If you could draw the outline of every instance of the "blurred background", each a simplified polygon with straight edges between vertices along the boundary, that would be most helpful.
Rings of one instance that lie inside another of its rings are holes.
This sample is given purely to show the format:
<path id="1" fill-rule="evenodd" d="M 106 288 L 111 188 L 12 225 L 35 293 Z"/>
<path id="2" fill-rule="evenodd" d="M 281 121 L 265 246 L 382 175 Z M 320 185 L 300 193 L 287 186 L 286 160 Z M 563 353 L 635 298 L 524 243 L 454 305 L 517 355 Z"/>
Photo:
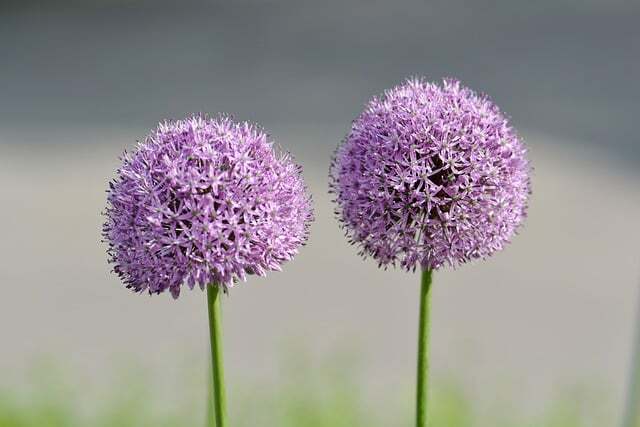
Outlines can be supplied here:
<path id="1" fill-rule="evenodd" d="M 247 391 L 273 399 L 262 415 L 284 404 L 269 393 L 286 382 L 299 394 L 314 389 L 314 375 L 328 370 L 349 383 L 345 396 L 358 396 L 361 412 L 390 416 L 387 425 L 402 425 L 397 417 L 411 415 L 419 276 L 398 271 L 379 271 L 373 262 L 363 262 L 339 231 L 326 185 L 330 156 L 368 98 L 416 74 L 434 80 L 451 76 L 490 96 L 509 115 L 527 143 L 535 170 L 528 222 L 508 248 L 490 260 L 436 273 L 433 301 L 432 375 L 445 391 L 452 384 L 473 415 L 448 425 L 479 425 L 483 413 L 523 412 L 534 418 L 564 398 L 584 416 L 580 425 L 613 425 L 620 419 L 628 382 L 640 281 L 640 142 L 637 131 L 640 94 L 640 3 L 636 1 L 354 1 L 208 1 L 126 0 L 60 1 L 0 0 L 0 317 L 0 388 L 6 401 L 30 400 L 46 377 L 57 396 L 69 394 L 73 407 L 88 412 L 112 390 L 163 408 L 197 403 L 191 415 L 202 412 L 208 362 L 205 295 L 200 291 L 186 292 L 179 298 L 130 294 L 110 272 L 100 234 L 106 189 L 124 149 L 131 149 L 163 118 L 180 118 L 191 112 L 225 113 L 262 124 L 277 142 L 301 163 L 315 201 L 316 219 L 308 246 L 281 272 L 237 285 L 224 302 L 225 354 L 231 413 L 247 415 Z M 153 386 L 134 388 L 126 378 L 144 370 Z M 82 390 L 72 395 L 61 383 Z M 246 425 L 271 425 L 264 419 Z M 593 414 L 603 411 L 604 423 Z"/>

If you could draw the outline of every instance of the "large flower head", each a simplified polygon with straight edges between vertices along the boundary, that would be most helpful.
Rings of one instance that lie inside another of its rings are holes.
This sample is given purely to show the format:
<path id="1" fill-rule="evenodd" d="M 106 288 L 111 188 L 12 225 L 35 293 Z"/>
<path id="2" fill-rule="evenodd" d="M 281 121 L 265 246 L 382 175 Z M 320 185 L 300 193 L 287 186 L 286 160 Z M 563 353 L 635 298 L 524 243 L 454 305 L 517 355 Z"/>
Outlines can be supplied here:
<path id="1" fill-rule="evenodd" d="M 237 123 L 227 117 L 209 118 L 205 116 L 194 116 L 186 119 L 161 123 L 132 154 L 125 153 L 116 177 L 110 184 L 103 235 L 108 244 L 109 260 L 127 287 L 139 292 L 159 293 L 169 289 L 174 297 L 178 296 L 182 285 L 187 284 L 190 288 L 215 284 L 226 289 L 248 274 L 264 275 L 268 270 L 279 270 L 282 263 L 292 258 L 307 238 L 312 215 L 311 202 L 303 181 L 300 167 L 294 164 L 287 154 L 277 154 L 267 135 L 260 129 L 248 123 Z"/>
<path id="2" fill-rule="evenodd" d="M 501 249 L 515 233 L 525 217 L 530 186 L 526 149 L 507 119 L 489 99 L 475 93 L 455 80 L 446 80 L 440 85 L 413 79 L 371 100 L 364 111 L 354 122 L 346 139 L 337 149 L 330 173 L 330 187 L 336 198 L 337 206 L 336 212 L 351 241 L 360 247 L 362 255 L 375 257 L 380 266 L 399 265 L 411 271 L 418 266 L 427 269 L 436 269 L 446 264 L 454 266 L 476 258 L 484 258 Z"/>

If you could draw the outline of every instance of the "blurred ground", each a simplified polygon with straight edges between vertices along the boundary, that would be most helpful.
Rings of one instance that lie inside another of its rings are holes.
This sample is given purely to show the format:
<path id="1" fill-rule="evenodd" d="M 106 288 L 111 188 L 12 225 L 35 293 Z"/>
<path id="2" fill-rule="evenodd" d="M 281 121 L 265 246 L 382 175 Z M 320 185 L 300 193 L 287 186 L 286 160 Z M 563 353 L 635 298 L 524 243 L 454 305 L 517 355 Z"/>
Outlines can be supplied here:
<path id="1" fill-rule="evenodd" d="M 36 380 L 18 392 L 0 387 L 0 426 L 5 427 L 171 427 L 204 425 L 205 403 L 202 392 L 206 386 L 206 378 L 196 374 L 193 366 L 181 371 L 177 378 L 169 400 L 161 398 L 169 389 L 158 389 L 156 381 L 149 379 L 161 377 L 159 372 L 154 373 L 139 365 L 133 370 L 116 369 L 111 372 L 114 378 L 107 387 L 79 382 L 76 374 L 72 373 L 73 383 L 63 373 L 45 365 L 34 371 Z M 309 366 L 304 357 L 289 358 L 281 380 L 276 384 L 234 384 L 230 391 L 231 403 L 229 420 L 235 427 L 359 427 L 412 426 L 412 393 L 408 390 L 387 390 L 385 398 L 376 402 L 363 398 L 362 388 L 352 372 L 350 362 L 334 357 L 324 361 L 324 365 Z M 600 394 L 583 387 L 559 391 L 555 400 L 535 414 L 523 415 L 517 396 L 496 395 L 492 405 L 481 409 L 457 384 L 436 382 L 430 397 L 429 426 L 466 427 L 595 427 L 610 425 L 611 415 Z"/>

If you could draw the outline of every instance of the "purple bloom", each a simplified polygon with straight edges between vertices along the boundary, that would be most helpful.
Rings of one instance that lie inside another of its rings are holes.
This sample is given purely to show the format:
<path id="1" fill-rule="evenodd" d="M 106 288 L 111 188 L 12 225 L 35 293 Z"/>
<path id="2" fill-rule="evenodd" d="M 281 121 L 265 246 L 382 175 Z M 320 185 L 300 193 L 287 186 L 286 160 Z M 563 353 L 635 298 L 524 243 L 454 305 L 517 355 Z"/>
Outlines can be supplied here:
<path id="1" fill-rule="evenodd" d="M 527 201 L 530 191 L 529 164 L 525 156 L 526 149 L 507 119 L 487 97 L 478 95 L 455 80 L 445 80 L 441 86 L 418 79 L 413 79 L 371 100 L 364 111 L 354 122 L 346 139 L 337 149 L 330 173 L 330 186 L 338 205 L 336 212 L 351 242 L 360 246 L 362 256 L 373 256 L 381 266 L 400 264 L 404 269 L 413 270 L 419 265 L 426 269 L 436 269 L 445 264 L 455 266 L 475 258 L 484 258 L 501 249 L 516 232 L 526 215 Z"/>
<path id="2" fill-rule="evenodd" d="M 203 289 L 208 284 L 216 284 L 226 289 L 248 274 L 264 275 L 268 270 L 280 270 L 281 263 L 291 259 L 307 238 L 312 215 L 312 206 L 301 175 L 301 168 L 294 164 L 288 155 L 278 155 L 267 135 L 260 129 L 247 123 L 236 123 L 226 117 L 212 118 L 195 116 L 188 119 L 161 123 L 132 154 L 125 153 L 116 177 L 110 184 L 103 235 L 108 244 L 109 261 L 114 264 L 114 270 L 128 287 L 137 292 L 161 293 L 168 288 L 176 299 L 183 283 L 192 288 L 197 284 Z"/>

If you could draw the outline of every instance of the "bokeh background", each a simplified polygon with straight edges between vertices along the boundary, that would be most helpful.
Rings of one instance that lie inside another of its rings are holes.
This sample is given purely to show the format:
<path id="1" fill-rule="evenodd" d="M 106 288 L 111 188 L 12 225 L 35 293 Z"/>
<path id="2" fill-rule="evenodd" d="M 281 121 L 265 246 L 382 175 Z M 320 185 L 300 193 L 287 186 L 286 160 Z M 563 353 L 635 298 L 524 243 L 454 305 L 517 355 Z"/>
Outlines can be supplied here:
<path id="1" fill-rule="evenodd" d="M 289 378 L 285 353 L 304 353 L 310 370 L 334 363 L 347 365 L 365 405 L 399 413 L 403 404 L 380 404 L 410 393 L 414 371 L 418 275 L 378 270 L 373 262 L 363 262 L 339 231 L 327 187 L 327 173 L 331 154 L 369 97 L 416 74 L 435 80 L 451 76 L 494 98 L 526 140 L 535 169 L 529 221 L 507 250 L 487 261 L 436 273 L 433 302 L 432 373 L 436 381 L 454 381 L 480 411 L 506 396 L 533 414 L 555 400 L 560 390 L 593 389 L 613 421 L 620 417 L 628 381 L 640 282 L 640 142 L 637 131 L 640 94 L 640 3 L 633 1 L 544 0 L 535 2 L 493 1 L 213 1 L 121 0 L 65 1 L 1 0 L 0 11 L 0 387 L 15 391 L 32 379 L 32 367 L 39 359 L 55 360 L 68 381 L 96 385 L 95 399 L 123 359 L 155 372 L 154 400 L 172 402 L 181 391 L 174 385 L 185 365 L 204 373 L 208 365 L 205 296 L 200 291 L 186 292 L 178 299 L 130 294 L 110 271 L 100 237 L 106 186 L 118 165 L 120 152 L 129 149 L 163 118 L 180 118 L 191 112 L 227 112 L 239 119 L 259 122 L 302 165 L 315 201 L 316 219 L 308 246 L 281 272 L 238 285 L 224 302 L 226 377 L 230 384 L 275 384 Z M 241 412 L 239 391 L 230 395 L 231 412 Z M 350 354 L 347 362 L 334 354 Z"/>

